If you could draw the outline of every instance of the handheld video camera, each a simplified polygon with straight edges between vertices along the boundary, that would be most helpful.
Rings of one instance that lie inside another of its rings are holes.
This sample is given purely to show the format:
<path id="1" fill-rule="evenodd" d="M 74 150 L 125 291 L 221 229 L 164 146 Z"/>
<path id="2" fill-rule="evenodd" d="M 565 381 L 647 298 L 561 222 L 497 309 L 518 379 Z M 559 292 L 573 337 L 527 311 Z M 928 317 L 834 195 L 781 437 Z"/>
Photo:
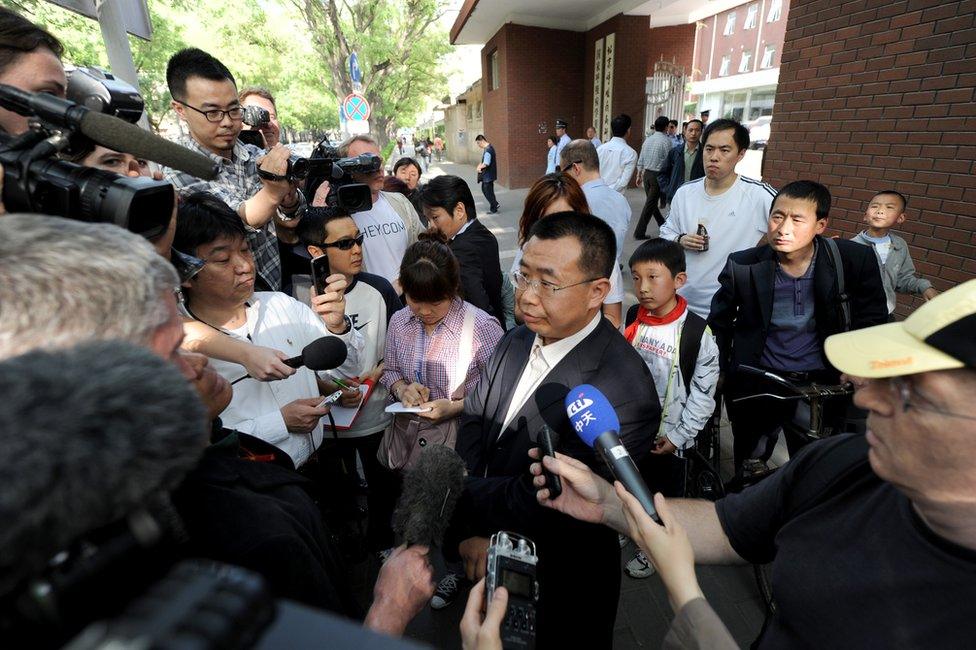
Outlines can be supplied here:
<path id="1" fill-rule="evenodd" d="M 256 105 L 249 105 L 244 107 L 244 111 L 242 119 L 244 123 L 255 129 L 259 129 L 268 126 L 270 122 L 270 112 L 263 108 Z"/>
<path id="2" fill-rule="evenodd" d="M 504 649 L 532 650 L 535 646 L 536 624 L 536 607 L 539 597 L 539 586 L 536 577 L 537 556 L 534 543 L 530 540 L 510 532 L 501 531 L 491 536 L 487 557 L 486 590 L 486 602 L 490 603 L 496 588 L 504 586 L 509 594 L 508 608 L 501 627 L 501 640 Z"/>
<path id="3" fill-rule="evenodd" d="M 287 174 L 290 180 L 305 180 L 304 190 L 307 201 L 311 203 L 317 189 L 324 181 L 328 181 L 331 188 L 326 200 L 326 210 L 336 213 L 350 214 L 370 210 L 372 206 L 371 190 L 367 184 L 354 182 L 351 174 L 371 174 L 380 170 L 382 163 L 381 158 L 373 154 L 364 154 L 354 157 L 341 158 L 336 147 L 324 140 L 316 146 L 309 158 L 292 158 L 289 162 Z"/>
<path id="4" fill-rule="evenodd" d="M 134 122 L 142 115 L 142 99 L 134 88 L 94 68 L 75 68 L 69 73 L 67 94 L 71 101 L 30 93 L 0 84 L 0 106 L 32 118 L 30 130 L 16 137 L 0 133 L 0 159 L 4 172 L 2 201 L 9 212 L 38 212 L 82 221 L 114 223 L 150 240 L 164 234 L 170 221 L 175 198 L 171 184 L 143 177 L 131 178 L 61 160 L 57 154 L 90 148 L 91 142 L 76 129 L 85 111 L 90 110 L 124 118 Z M 62 118 L 59 122 L 48 121 L 37 115 L 27 104 L 50 104 L 50 112 Z"/>

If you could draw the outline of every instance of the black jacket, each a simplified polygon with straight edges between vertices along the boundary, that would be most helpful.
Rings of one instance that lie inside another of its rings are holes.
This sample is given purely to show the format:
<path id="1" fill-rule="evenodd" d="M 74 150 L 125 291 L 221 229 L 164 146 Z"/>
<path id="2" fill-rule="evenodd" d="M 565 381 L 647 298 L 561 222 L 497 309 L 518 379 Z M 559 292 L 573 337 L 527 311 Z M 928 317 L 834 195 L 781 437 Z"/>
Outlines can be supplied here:
<path id="1" fill-rule="evenodd" d="M 584 523 L 538 504 L 528 469 L 531 461 L 526 452 L 536 444 L 538 430 L 545 423 L 561 437 L 557 450 L 581 460 L 607 478 L 607 466 L 576 434 L 566 415 L 564 399 L 570 389 L 584 383 L 595 385 L 613 405 L 621 423 L 620 438 L 636 460 L 648 453 L 659 425 L 661 412 L 652 378 L 640 356 L 605 318 L 598 327 L 554 367 L 504 431 L 501 427 L 520 376 L 527 363 L 535 335 L 523 325 L 512 330 L 500 341 L 474 392 L 467 397 L 456 447 L 468 467 L 465 491 L 456 510 L 446 549 L 456 548 L 459 541 L 472 536 L 488 537 L 499 530 L 509 530 L 526 535 L 537 544 L 540 593 L 537 648 L 610 648 L 620 588 L 619 547 L 616 534 L 605 526 Z"/>
<path id="2" fill-rule="evenodd" d="M 505 324 L 504 307 L 501 296 L 502 280 L 497 239 L 476 217 L 470 223 L 465 231 L 449 242 L 449 246 L 460 264 L 461 285 L 465 300 L 496 318 L 504 330 Z"/>
<path id="3" fill-rule="evenodd" d="M 685 161 L 684 154 L 685 144 L 683 143 L 672 149 L 658 174 L 658 184 L 667 197 L 668 204 L 672 201 L 677 190 L 684 183 Z M 702 156 L 703 146 L 700 142 L 693 163 L 689 180 L 694 180 L 704 176 Z"/>
<path id="4" fill-rule="evenodd" d="M 776 256 L 769 244 L 730 254 L 725 268 L 719 276 L 720 287 L 713 298 L 709 321 L 720 351 L 720 362 L 723 370 L 733 369 L 740 364 L 758 366 L 764 350 L 773 308 Z M 843 263 L 846 292 L 850 298 L 852 330 L 885 323 L 888 319 L 887 305 L 879 268 L 873 249 L 848 240 L 836 239 L 836 243 Z M 815 317 L 821 348 L 827 336 L 844 331 L 834 262 L 822 237 L 818 236 L 814 273 Z M 831 367 L 824 354 L 823 362 L 826 368 Z"/>

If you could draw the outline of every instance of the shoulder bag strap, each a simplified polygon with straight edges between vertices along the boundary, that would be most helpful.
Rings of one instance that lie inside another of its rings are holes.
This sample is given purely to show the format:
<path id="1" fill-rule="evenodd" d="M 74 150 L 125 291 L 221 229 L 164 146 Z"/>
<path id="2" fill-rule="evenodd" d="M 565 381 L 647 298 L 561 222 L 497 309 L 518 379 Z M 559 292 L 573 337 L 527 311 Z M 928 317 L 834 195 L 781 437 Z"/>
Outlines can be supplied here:
<path id="1" fill-rule="evenodd" d="M 475 312 L 471 306 L 465 303 L 464 307 L 465 313 L 459 344 L 459 352 L 454 377 L 455 386 L 452 387 L 451 394 L 452 398 L 463 396 L 465 382 L 468 370 L 473 357 Z"/>
<path id="2" fill-rule="evenodd" d="M 852 323 L 850 301 L 850 297 L 846 291 L 845 279 L 843 263 L 836 241 L 831 238 L 825 237 L 823 239 L 827 245 L 827 249 L 832 259 L 836 274 L 840 305 L 843 322 L 843 331 L 850 331 L 852 327 Z"/>

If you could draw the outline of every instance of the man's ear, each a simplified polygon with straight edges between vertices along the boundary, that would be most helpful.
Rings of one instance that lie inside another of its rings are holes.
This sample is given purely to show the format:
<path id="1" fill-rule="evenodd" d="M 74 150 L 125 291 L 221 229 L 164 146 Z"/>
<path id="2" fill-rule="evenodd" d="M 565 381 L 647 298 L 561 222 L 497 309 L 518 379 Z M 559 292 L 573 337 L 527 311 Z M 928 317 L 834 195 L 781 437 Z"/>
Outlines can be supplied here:
<path id="1" fill-rule="evenodd" d="M 687 281 L 687 272 L 682 271 L 674 276 L 675 286 L 676 289 L 679 289 L 685 285 Z"/>
<path id="2" fill-rule="evenodd" d="M 307 245 L 307 250 L 312 257 L 319 257 L 326 254 L 319 246 Z"/>
<path id="3" fill-rule="evenodd" d="M 185 107 L 176 100 L 172 99 L 170 103 L 170 106 L 176 113 L 181 120 L 186 121 L 185 111 Z"/>
<path id="4" fill-rule="evenodd" d="M 456 219 L 459 217 L 464 217 L 465 221 L 468 220 L 469 216 L 466 212 L 466 209 L 463 203 L 457 202 L 454 207 L 452 216 Z"/>
<path id="5" fill-rule="evenodd" d="M 816 220 L 815 230 L 815 234 L 819 235 L 824 233 L 827 228 L 829 224 L 829 218 L 825 218 Z"/>
<path id="6" fill-rule="evenodd" d="M 610 290 L 610 279 L 602 278 L 590 283 L 590 289 L 588 295 L 588 301 L 587 308 L 592 309 L 596 308 L 600 310 Z"/>

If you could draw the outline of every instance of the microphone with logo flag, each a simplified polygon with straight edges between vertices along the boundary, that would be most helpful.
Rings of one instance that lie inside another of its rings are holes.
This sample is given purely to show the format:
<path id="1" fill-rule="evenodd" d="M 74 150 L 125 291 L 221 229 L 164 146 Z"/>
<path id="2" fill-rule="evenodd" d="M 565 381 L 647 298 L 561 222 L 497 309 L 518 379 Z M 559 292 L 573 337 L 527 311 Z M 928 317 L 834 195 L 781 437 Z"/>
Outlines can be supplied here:
<path id="1" fill-rule="evenodd" d="M 564 404 L 573 428 L 587 445 L 598 450 L 614 476 L 638 501 L 649 516 L 660 524 L 660 520 L 653 504 L 653 497 L 640 474 L 633 460 L 619 438 L 618 434 L 620 426 L 618 418 L 612 406 L 602 392 L 592 385 L 584 384 L 571 389 L 565 398 Z"/>

